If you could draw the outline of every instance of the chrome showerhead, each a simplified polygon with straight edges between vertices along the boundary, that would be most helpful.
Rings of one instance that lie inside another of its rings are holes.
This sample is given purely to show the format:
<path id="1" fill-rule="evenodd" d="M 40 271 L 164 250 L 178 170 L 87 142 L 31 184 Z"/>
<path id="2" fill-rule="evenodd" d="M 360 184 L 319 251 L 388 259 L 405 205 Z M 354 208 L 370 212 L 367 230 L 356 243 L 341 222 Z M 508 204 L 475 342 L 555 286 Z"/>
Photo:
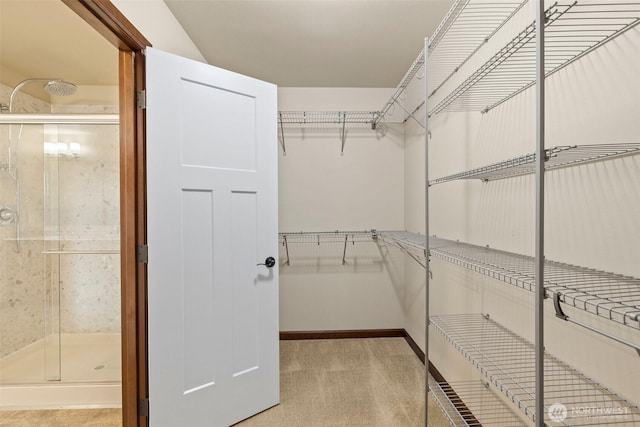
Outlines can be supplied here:
<path id="1" fill-rule="evenodd" d="M 52 80 L 45 84 L 44 89 L 48 94 L 59 96 L 69 96 L 74 94 L 77 90 L 77 86 L 75 84 L 61 80 Z"/>
<path id="2" fill-rule="evenodd" d="M 35 82 L 45 82 L 44 90 L 50 94 L 60 96 L 66 96 L 73 95 L 77 90 L 77 86 L 60 78 L 33 78 L 24 80 L 17 84 L 11 93 L 9 103 L 9 112 L 13 112 L 13 107 L 14 99 L 17 94 L 24 85 Z"/>

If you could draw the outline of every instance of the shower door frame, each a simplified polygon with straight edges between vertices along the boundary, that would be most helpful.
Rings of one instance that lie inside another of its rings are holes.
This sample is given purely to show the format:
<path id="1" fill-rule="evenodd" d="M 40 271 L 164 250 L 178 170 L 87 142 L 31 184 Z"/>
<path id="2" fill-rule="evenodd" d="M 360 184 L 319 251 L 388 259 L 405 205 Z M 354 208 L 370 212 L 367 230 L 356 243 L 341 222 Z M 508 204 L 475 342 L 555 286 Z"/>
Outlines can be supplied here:
<path id="1" fill-rule="evenodd" d="M 145 89 L 145 60 L 144 49 L 152 45 L 109 0 L 61 0 L 113 45 L 119 49 L 119 114 L 120 136 L 120 209 L 121 293 L 122 391 L 123 427 L 147 426 L 148 420 L 144 402 L 148 402 L 147 359 L 147 270 L 143 259 L 138 256 L 138 248 L 146 245 L 146 155 L 145 114 L 144 105 L 139 105 L 137 93 Z"/>

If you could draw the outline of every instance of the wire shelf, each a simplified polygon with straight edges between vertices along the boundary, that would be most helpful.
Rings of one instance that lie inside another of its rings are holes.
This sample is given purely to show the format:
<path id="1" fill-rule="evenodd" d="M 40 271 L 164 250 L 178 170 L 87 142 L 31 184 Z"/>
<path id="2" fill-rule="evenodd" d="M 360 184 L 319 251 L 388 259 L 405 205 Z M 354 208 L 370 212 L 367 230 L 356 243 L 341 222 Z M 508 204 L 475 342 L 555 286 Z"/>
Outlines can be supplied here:
<path id="1" fill-rule="evenodd" d="M 550 170 L 598 161 L 640 153 L 640 143 L 621 143 L 617 144 L 584 145 L 574 146 L 558 146 L 546 150 L 545 170 Z M 432 185 L 461 179 L 479 179 L 483 181 L 495 180 L 519 176 L 534 173 L 536 157 L 533 153 L 486 166 L 428 181 Z"/>
<path id="2" fill-rule="evenodd" d="M 346 265 L 346 258 L 347 248 L 349 244 L 354 245 L 357 243 L 369 243 L 378 240 L 378 234 L 376 230 L 350 231 L 343 231 L 338 230 L 334 231 L 306 232 L 279 232 L 279 243 L 285 248 L 286 258 L 285 265 L 290 265 L 289 244 L 314 244 L 319 245 L 329 243 L 339 243 L 344 245 L 342 253 L 342 265 Z"/>
<path id="3" fill-rule="evenodd" d="M 621 3 L 579 4 L 577 1 L 571 4 L 555 4 L 546 10 L 545 37 L 545 75 L 550 75 L 640 23 L 640 3 Z M 535 84 L 535 65 L 536 61 L 535 22 L 527 27 L 448 95 L 429 110 L 429 115 L 437 114 L 444 111 L 479 111 L 486 112 Z"/>
<path id="4" fill-rule="evenodd" d="M 372 125 L 380 113 L 376 111 L 280 111 L 278 114 L 278 123 L 285 125 L 300 125 L 319 124 L 332 125 L 355 124 L 361 124 Z"/>
<path id="5" fill-rule="evenodd" d="M 377 234 L 375 230 L 351 231 L 343 231 L 338 230 L 334 231 L 306 232 L 279 232 L 279 240 L 282 244 L 285 240 L 289 243 L 311 243 L 315 244 L 328 243 L 344 243 L 345 239 L 347 239 L 349 243 L 356 242 L 372 242 Z"/>
<path id="6" fill-rule="evenodd" d="M 640 329 L 640 279 L 552 261 L 545 260 L 544 279 L 545 293 L 548 298 L 558 293 L 560 302 L 617 323 Z M 480 273 L 532 292 L 535 292 L 535 259 L 531 257 L 469 244 L 434 238 L 431 241 L 431 254 L 444 260 Z"/>
<path id="7" fill-rule="evenodd" d="M 396 88 L 393 94 L 381 110 L 379 115 L 373 123 L 374 127 L 383 120 L 402 95 L 412 80 L 421 68 L 423 67 L 425 58 L 423 49 L 414 61 Z"/>
<path id="8" fill-rule="evenodd" d="M 429 78 L 430 97 L 450 78 L 483 46 L 490 40 L 493 35 L 528 1 L 510 1 L 480 0 L 457 0 L 429 40 Z"/>
<path id="9" fill-rule="evenodd" d="M 527 0 L 522 1 L 468 0 L 457 0 L 452 6 L 432 35 L 429 39 L 429 56 L 430 72 L 428 77 L 430 88 L 434 88 L 430 96 L 438 90 L 480 47 L 484 45 Z M 374 126 L 383 120 L 402 95 L 412 80 L 424 66 L 425 53 L 423 48 L 396 88 L 393 94 L 381 110 L 380 114 L 374 122 Z M 406 112 L 410 116 L 425 103 L 421 103 L 412 113 Z"/>
<path id="10" fill-rule="evenodd" d="M 485 315 L 479 314 L 432 316 L 429 323 L 439 332 L 488 380 L 492 383 L 530 419 L 535 421 L 535 353 L 533 345 Z M 549 420 L 549 408 L 558 408 L 558 404 L 564 405 L 566 417 L 558 416 L 554 420 L 558 425 L 573 426 L 616 425 L 638 425 L 640 421 L 640 408 L 551 355 L 545 354 L 544 361 L 545 415 Z"/>
<path id="11" fill-rule="evenodd" d="M 544 272 L 545 293 L 548 298 L 556 296 L 560 302 L 569 306 L 635 329 L 640 329 L 640 279 L 578 266 L 546 260 Z M 535 258 L 532 257 L 435 237 L 429 238 L 430 254 L 443 260 L 531 292 L 535 292 Z M 379 235 L 383 241 L 397 241 L 424 252 L 425 236 L 413 233 L 381 231 Z"/>
<path id="12" fill-rule="evenodd" d="M 430 390 L 433 397 L 452 427 L 472 427 L 489 426 L 524 427 L 528 425 L 514 413 L 511 407 L 495 394 L 488 384 L 480 381 L 466 381 L 464 382 L 442 383 L 430 383 Z"/>

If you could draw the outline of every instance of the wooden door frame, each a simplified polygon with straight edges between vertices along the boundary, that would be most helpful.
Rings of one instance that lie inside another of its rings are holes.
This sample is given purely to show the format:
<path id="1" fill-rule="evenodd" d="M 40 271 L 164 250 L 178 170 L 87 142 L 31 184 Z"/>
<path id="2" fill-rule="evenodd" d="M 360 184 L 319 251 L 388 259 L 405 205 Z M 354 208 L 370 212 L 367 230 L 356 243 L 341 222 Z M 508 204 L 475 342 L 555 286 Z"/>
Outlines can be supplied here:
<path id="1" fill-rule="evenodd" d="M 146 244 L 146 163 L 145 110 L 137 106 L 137 92 L 145 89 L 145 57 L 144 50 L 150 43 L 109 0 L 61 0 L 119 50 L 120 199 L 121 318 L 122 368 L 122 389 L 123 427 L 147 426 L 148 420 L 143 402 L 148 398 L 147 363 L 147 272 L 146 264 L 138 262 L 138 247 Z"/>

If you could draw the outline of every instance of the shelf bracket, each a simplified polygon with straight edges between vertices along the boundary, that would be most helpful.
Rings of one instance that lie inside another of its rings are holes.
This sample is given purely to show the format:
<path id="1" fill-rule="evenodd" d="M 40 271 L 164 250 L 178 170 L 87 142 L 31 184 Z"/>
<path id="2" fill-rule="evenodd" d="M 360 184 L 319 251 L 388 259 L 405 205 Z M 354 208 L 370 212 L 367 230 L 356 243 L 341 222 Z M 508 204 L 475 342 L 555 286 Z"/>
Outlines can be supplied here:
<path id="1" fill-rule="evenodd" d="M 396 100 L 395 99 L 396 105 L 397 105 L 406 113 L 407 113 L 409 118 L 410 116 L 418 125 L 424 129 L 425 129 L 425 126 L 415 117 L 413 113 L 410 112 L 406 109 Z"/>
<path id="2" fill-rule="evenodd" d="M 287 260 L 286 261 L 285 265 L 289 266 L 290 264 L 289 252 L 288 248 L 287 235 L 283 236 L 283 246 L 285 247 L 286 255 Z"/>
<path id="3" fill-rule="evenodd" d="M 283 156 L 286 156 L 286 154 L 285 139 L 283 125 L 282 113 L 280 111 L 279 114 L 279 122 L 280 126 L 281 142 L 282 147 L 283 151 Z"/>
<path id="4" fill-rule="evenodd" d="M 344 154 L 344 149 L 346 137 L 346 128 L 345 130 L 346 124 L 346 113 L 342 111 L 342 123 L 341 142 L 341 151 L 340 155 L 343 156 Z"/>
<path id="5" fill-rule="evenodd" d="M 343 254 L 342 265 L 345 265 L 346 263 L 346 251 L 348 240 L 348 235 L 345 235 L 345 239 L 344 246 Z"/>
<path id="6" fill-rule="evenodd" d="M 553 295 L 553 299 L 555 311 L 556 312 L 555 316 L 561 319 L 566 321 L 570 319 L 569 318 L 563 311 L 561 305 L 560 296 L 563 295 L 559 292 L 555 292 Z"/>

